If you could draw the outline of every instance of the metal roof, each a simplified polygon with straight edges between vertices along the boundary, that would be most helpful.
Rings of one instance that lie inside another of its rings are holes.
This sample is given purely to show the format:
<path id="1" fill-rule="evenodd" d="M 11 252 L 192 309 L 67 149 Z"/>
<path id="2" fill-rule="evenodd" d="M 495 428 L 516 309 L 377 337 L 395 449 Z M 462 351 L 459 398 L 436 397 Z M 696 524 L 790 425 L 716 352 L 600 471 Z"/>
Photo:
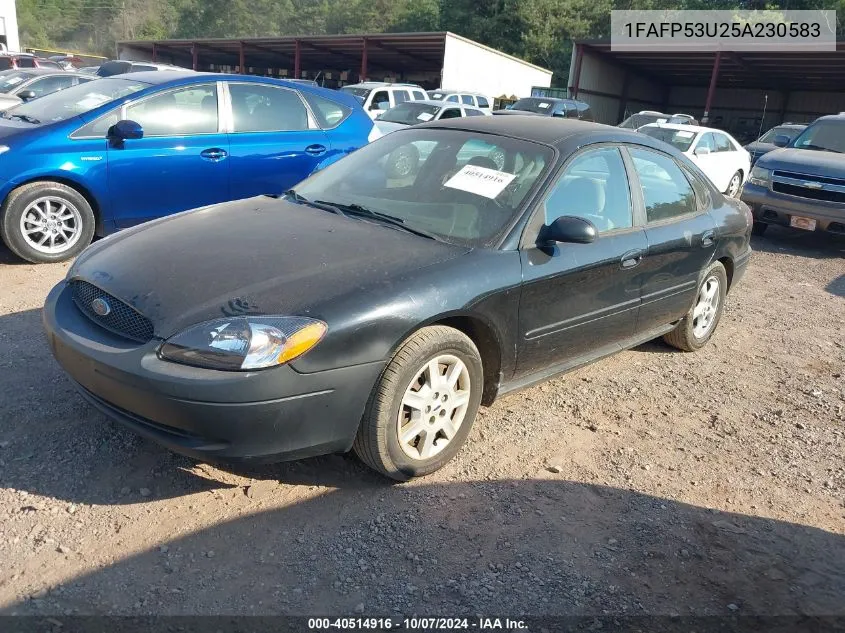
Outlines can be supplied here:
<path id="1" fill-rule="evenodd" d="M 338 67 L 339 63 L 355 70 L 359 69 L 366 41 L 368 67 L 374 70 L 432 71 L 442 69 L 447 32 L 429 32 L 425 33 L 392 33 L 358 34 L 231 39 L 195 39 L 126 41 L 118 42 L 118 51 L 152 51 L 154 46 L 162 59 L 171 57 L 190 67 L 194 45 L 204 63 L 238 66 L 243 45 L 246 67 L 279 67 L 281 60 L 286 66 L 293 67 L 298 41 L 301 70 L 319 70 Z"/>
<path id="2" fill-rule="evenodd" d="M 768 51 L 738 52 L 722 51 L 717 82 L 718 87 L 755 88 L 804 91 L 837 91 L 845 84 L 845 42 L 837 42 L 835 51 L 778 52 Z M 667 52 L 654 49 L 624 52 L 611 50 L 610 40 L 583 40 L 576 43 L 583 45 L 584 52 L 601 57 L 630 69 L 659 83 L 677 86 L 708 86 L 716 57 L 716 52 Z"/>

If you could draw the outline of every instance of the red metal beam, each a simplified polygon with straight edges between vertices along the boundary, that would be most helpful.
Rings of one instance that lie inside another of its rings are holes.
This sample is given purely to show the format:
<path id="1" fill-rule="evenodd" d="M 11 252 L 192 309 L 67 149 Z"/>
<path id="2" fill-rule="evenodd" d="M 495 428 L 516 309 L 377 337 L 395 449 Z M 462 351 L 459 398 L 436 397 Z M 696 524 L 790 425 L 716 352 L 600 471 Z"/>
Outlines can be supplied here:
<path id="1" fill-rule="evenodd" d="M 299 79 L 301 75 L 301 43 L 298 38 L 295 42 L 294 67 L 294 78 Z"/>
<path id="2" fill-rule="evenodd" d="M 708 91 L 703 115 L 702 119 L 702 123 L 705 124 L 709 122 L 709 116 L 717 82 L 721 57 L 721 51 L 717 51 L 714 62 Z"/>
<path id="3" fill-rule="evenodd" d="M 239 41 L 239 74 L 246 74 L 245 63 L 245 45 L 243 41 Z"/>
<path id="4" fill-rule="evenodd" d="M 575 44 L 575 54 L 576 52 L 574 74 L 571 85 L 572 97 L 573 99 L 577 99 L 579 90 L 580 77 L 583 58 L 583 46 L 580 44 Z"/>
<path id="5" fill-rule="evenodd" d="M 361 70 L 360 74 L 359 81 L 363 82 L 367 80 L 368 49 L 368 39 L 363 37 L 363 42 L 361 62 Z"/>

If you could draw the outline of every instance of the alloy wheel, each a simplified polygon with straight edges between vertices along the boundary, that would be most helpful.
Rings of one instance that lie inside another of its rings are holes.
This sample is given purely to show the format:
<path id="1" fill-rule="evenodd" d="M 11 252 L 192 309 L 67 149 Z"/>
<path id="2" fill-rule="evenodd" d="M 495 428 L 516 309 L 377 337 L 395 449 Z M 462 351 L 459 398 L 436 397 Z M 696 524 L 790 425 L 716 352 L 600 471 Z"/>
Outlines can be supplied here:
<path id="1" fill-rule="evenodd" d="M 79 239 L 82 233 L 82 217 L 80 211 L 71 203 L 65 199 L 53 196 L 43 196 L 29 203 L 21 216 L 20 223 L 20 232 L 26 243 L 32 248 L 41 253 L 50 254 L 61 253 L 71 248 Z"/>
<path id="2" fill-rule="evenodd" d="M 710 276 L 705 281 L 700 288 L 696 304 L 693 310 L 693 333 L 696 338 L 700 339 L 705 337 L 711 330 L 715 322 L 720 300 L 720 282 L 716 276 Z"/>

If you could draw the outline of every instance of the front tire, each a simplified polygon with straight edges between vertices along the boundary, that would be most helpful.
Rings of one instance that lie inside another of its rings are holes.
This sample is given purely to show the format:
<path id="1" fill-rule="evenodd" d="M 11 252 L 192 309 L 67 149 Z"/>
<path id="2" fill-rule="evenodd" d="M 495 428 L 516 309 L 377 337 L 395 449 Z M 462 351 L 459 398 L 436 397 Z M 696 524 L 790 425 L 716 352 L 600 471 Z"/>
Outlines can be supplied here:
<path id="1" fill-rule="evenodd" d="M 675 329 L 664 336 L 664 340 L 669 344 L 681 350 L 688 352 L 696 351 L 704 346 L 711 338 L 722 316 L 727 290 L 727 275 L 723 264 L 717 261 L 707 268 L 703 276 L 697 292 L 695 302 L 687 314 L 678 324 Z"/>
<path id="2" fill-rule="evenodd" d="M 48 263 L 64 261 L 73 258 L 92 242 L 95 229 L 95 219 L 93 211 L 87 200 L 76 190 L 63 184 L 55 182 L 36 182 L 18 188 L 11 192 L 0 210 L 0 236 L 12 252 L 23 259 L 35 263 Z"/>
<path id="3" fill-rule="evenodd" d="M 760 222 L 754 222 L 752 226 L 752 235 L 758 236 L 762 236 L 766 231 L 768 227 L 768 223 Z"/>
<path id="4" fill-rule="evenodd" d="M 480 405 L 483 387 L 483 368 L 479 353 L 473 341 L 458 330 L 444 326 L 431 326 L 419 330 L 402 344 L 384 371 L 369 400 L 353 447 L 355 452 L 364 463 L 382 474 L 399 481 L 429 474 L 441 468 L 455 456 L 466 441 Z"/>

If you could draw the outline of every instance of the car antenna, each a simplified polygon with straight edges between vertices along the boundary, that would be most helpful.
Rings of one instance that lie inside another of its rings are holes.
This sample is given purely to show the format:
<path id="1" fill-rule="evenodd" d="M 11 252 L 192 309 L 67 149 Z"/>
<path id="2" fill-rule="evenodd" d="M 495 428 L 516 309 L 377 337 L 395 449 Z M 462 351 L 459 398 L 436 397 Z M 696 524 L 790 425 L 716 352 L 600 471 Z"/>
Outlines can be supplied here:
<path id="1" fill-rule="evenodd" d="M 764 122 L 766 114 L 768 98 L 767 92 L 764 96 L 764 107 L 763 112 L 759 126 L 757 139 L 760 139 L 762 135 L 762 129 Z"/>

